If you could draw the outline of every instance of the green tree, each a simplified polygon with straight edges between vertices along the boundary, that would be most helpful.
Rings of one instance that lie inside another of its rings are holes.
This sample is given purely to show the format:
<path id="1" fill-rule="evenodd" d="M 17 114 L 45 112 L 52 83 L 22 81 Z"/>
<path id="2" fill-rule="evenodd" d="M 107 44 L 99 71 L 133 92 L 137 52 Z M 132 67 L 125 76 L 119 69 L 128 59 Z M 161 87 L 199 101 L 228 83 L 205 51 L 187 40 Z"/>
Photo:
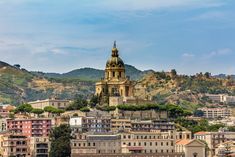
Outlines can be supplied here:
<path id="1" fill-rule="evenodd" d="M 44 111 L 49 113 L 50 114 L 54 114 L 52 115 L 56 114 L 59 115 L 64 112 L 64 110 L 58 109 L 54 107 L 50 106 L 46 106 L 44 109 Z"/>
<path id="2" fill-rule="evenodd" d="M 79 110 L 82 112 L 90 112 L 90 109 L 87 107 L 83 107 Z"/>
<path id="3" fill-rule="evenodd" d="M 33 107 L 29 104 L 21 104 L 23 105 L 19 105 L 14 111 L 16 113 L 25 113 L 23 114 L 30 113 L 33 109 Z"/>
<path id="4" fill-rule="evenodd" d="M 84 107 L 88 106 L 88 104 L 87 100 L 82 97 L 83 96 L 78 96 L 74 101 L 74 102 L 69 105 L 66 109 L 67 110 L 78 110 Z"/>
<path id="5" fill-rule="evenodd" d="M 43 113 L 44 113 L 44 110 L 42 109 L 38 109 L 34 108 L 31 112 L 37 115 L 38 116 Z"/>
<path id="6" fill-rule="evenodd" d="M 171 72 L 171 76 L 174 80 L 177 76 L 177 71 L 174 69 L 172 69 Z"/>
<path id="7" fill-rule="evenodd" d="M 194 116 L 199 117 L 203 117 L 204 113 L 204 112 L 200 110 L 196 110 L 195 112 L 194 110 Z"/>
<path id="8" fill-rule="evenodd" d="M 9 114 L 9 118 L 14 119 L 15 117 L 15 116 L 14 112 L 10 112 Z"/>
<path id="9" fill-rule="evenodd" d="M 203 75 L 207 78 L 210 78 L 211 74 L 208 72 L 207 72 Z"/>
<path id="10" fill-rule="evenodd" d="M 107 111 L 108 112 L 113 111 L 117 108 L 114 106 L 97 106 L 97 109 L 103 111 Z"/>
<path id="11" fill-rule="evenodd" d="M 51 113 L 57 109 L 51 106 L 46 106 L 44 109 L 45 112 L 47 112 Z"/>
<path id="12" fill-rule="evenodd" d="M 93 96 L 92 97 L 90 100 L 89 105 L 91 107 L 95 107 L 99 102 L 99 97 L 95 95 Z"/>
<path id="13" fill-rule="evenodd" d="M 71 130 L 68 124 L 63 124 L 58 127 L 53 128 L 51 134 L 50 133 L 51 148 L 49 153 L 49 157 L 70 157 L 71 153 L 70 138 L 71 140 Z"/>

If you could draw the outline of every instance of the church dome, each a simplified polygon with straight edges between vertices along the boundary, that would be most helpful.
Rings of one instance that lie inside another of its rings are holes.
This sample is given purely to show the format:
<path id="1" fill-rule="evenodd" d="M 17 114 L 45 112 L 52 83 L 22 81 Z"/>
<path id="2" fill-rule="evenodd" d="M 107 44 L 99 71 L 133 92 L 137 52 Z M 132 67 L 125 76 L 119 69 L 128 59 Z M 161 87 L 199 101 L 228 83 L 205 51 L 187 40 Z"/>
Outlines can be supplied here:
<path id="1" fill-rule="evenodd" d="M 123 60 L 119 57 L 118 50 L 116 47 L 116 42 L 115 40 L 114 45 L 112 49 L 112 54 L 111 58 L 107 61 L 106 66 L 106 68 L 115 67 L 124 68 L 125 66 Z"/>
<path id="2" fill-rule="evenodd" d="M 124 63 L 121 58 L 117 57 L 112 57 L 107 61 L 106 66 L 106 68 L 111 67 L 123 67 L 123 69 L 125 65 L 124 64 Z"/>

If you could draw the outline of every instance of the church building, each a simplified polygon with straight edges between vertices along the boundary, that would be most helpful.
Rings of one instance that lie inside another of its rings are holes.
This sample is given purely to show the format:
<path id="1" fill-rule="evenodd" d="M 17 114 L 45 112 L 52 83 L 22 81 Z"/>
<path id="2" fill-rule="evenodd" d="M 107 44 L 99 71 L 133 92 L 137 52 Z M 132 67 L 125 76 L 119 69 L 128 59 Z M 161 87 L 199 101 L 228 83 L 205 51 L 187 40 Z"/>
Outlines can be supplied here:
<path id="1" fill-rule="evenodd" d="M 128 98 L 129 97 L 133 97 L 134 95 L 133 90 L 134 92 L 134 82 L 130 80 L 130 79 L 127 75 L 126 77 L 125 69 L 125 65 L 123 61 L 119 56 L 118 50 L 116 46 L 116 42 L 115 41 L 112 49 L 112 53 L 110 59 L 107 61 L 105 71 L 105 76 L 100 81 L 96 83 L 96 95 L 98 95 L 102 97 L 118 97 L 124 99 Z"/>

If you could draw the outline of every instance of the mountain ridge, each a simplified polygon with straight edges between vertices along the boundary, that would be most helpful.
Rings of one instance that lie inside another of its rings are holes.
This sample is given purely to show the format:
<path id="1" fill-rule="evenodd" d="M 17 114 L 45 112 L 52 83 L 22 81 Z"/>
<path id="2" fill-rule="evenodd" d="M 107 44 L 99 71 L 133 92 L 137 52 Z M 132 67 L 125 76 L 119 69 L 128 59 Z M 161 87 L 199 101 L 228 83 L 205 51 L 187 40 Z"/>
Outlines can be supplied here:
<path id="1" fill-rule="evenodd" d="M 0 103 L 9 103 L 17 105 L 23 102 L 33 101 L 41 99 L 46 99 L 52 97 L 56 97 L 62 99 L 74 99 L 77 95 L 81 95 L 88 97 L 94 94 L 95 90 L 95 82 L 104 76 L 104 70 L 102 70 L 91 68 L 80 68 L 63 74 L 55 73 L 31 72 L 21 68 L 19 64 L 13 66 L 4 62 L 0 62 Z M 152 98 L 157 103 L 170 103 L 177 104 L 189 109 L 194 109 L 198 106 L 200 106 L 204 103 L 207 104 L 208 102 L 204 100 L 203 94 L 207 93 L 216 94 L 224 93 L 231 95 L 235 95 L 235 81 L 226 75 L 210 76 L 210 73 L 204 74 L 200 73 L 192 76 L 184 75 L 177 75 L 177 71 L 166 72 L 162 71 L 158 72 L 151 70 L 142 71 L 130 65 L 126 65 L 126 74 L 131 76 L 129 77 L 135 81 L 136 95 L 140 98 Z"/>

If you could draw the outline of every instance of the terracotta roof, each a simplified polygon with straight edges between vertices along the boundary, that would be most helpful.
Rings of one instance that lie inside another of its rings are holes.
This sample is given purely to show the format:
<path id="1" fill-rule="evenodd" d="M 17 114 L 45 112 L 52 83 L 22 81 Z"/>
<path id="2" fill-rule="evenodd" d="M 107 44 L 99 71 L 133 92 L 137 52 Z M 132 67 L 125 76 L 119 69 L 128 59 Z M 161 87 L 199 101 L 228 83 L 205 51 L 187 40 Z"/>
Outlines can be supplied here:
<path id="1" fill-rule="evenodd" d="M 194 134 L 196 135 L 204 135 L 208 133 L 208 132 L 201 131 L 196 133 Z"/>
<path id="2" fill-rule="evenodd" d="M 183 140 L 179 140 L 175 143 L 178 145 L 185 145 L 189 144 L 192 140 L 184 139 Z"/>

